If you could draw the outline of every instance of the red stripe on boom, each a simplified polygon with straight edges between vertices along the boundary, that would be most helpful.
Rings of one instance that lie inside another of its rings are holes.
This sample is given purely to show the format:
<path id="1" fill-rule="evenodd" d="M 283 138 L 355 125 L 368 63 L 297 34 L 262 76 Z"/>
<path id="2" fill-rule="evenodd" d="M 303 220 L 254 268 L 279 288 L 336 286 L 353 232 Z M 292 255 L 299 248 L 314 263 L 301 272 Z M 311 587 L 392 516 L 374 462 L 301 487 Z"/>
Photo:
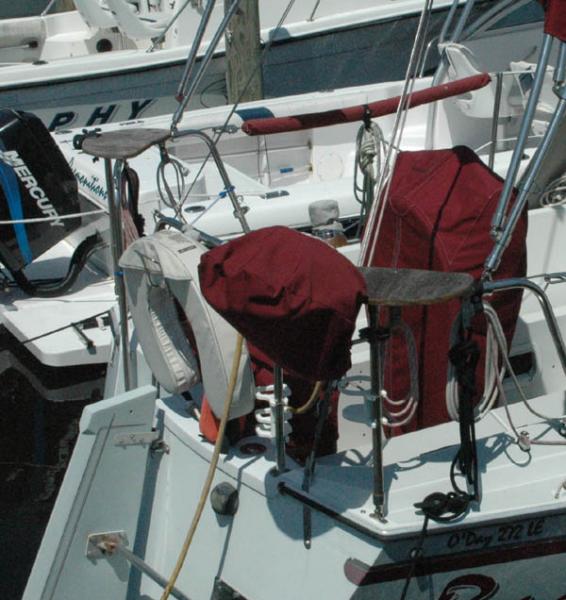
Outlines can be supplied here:
<path id="1" fill-rule="evenodd" d="M 260 119 L 251 119 L 242 124 L 242 130 L 250 136 L 296 131 L 339 124 L 343 123 L 363 120 L 367 109 L 373 118 L 395 113 L 398 107 L 401 96 L 378 101 L 368 104 L 323 112 L 284 117 Z M 491 77 L 486 73 L 480 74 L 439 85 L 423 90 L 414 92 L 410 98 L 409 103 L 410 108 L 470 92 L 484 87 L 491 82 Z"/>

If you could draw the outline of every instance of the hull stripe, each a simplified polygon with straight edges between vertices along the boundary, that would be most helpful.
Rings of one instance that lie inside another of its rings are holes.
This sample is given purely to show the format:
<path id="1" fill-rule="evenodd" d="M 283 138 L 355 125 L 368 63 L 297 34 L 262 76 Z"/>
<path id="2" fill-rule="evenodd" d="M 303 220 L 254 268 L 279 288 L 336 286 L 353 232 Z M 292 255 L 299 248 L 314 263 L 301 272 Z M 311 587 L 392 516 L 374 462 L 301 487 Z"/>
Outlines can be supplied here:
<path id="1" fill-rule="evenodd" d="M 497 564 L 501 564 L 553 555 L 566 552 L 566 537 L 560 537 L 522 544 L 500 546 L 493 548 L 462 553 L 441 555 L 432 557 L 425 557 L 418 562 L 414 571 L 414 576 L 421 576 L 475 568 Z M 347 579 L 358 587 L 405 579 L 409 574 L 413 566 L 413 561 L 408 561 L 372 566 L 353 558 L 347 560 L 344 566 L 344 571 Z"/>

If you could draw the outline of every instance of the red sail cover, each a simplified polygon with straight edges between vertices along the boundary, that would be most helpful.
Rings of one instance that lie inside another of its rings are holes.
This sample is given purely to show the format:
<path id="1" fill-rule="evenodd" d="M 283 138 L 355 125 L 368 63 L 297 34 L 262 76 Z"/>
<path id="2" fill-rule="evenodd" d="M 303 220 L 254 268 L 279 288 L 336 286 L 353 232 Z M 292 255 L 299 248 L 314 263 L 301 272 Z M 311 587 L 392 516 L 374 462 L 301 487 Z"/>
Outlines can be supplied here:
<path id="1" fill-rule="evenodd" d="M 566 0 L 540 0 L 545 10 L 545 32 L 566 42 Z"/>
<path id="2" fill-rule="evenodd" d="M 203 255 L 199 267 L 201 289 L 208 302 L 248 340 L 275 363 L 309 381 L 336 379 L 343 375 L 351 366 L 350 351 L 356 317 L 365 294 L 365 282 L 354 265 L 334 249 L 317 239 L 284 227 L 270 227 L 253 232 L 216 248 Z"/>
<path id="3" fill-rule="evenodd" d="M 400 153 L 395 168 L 390 193 L 374 255 L 373 266 L 428 269 L 452 272 L 467 272 L 476 278 L 480 277 L 485 259 L 493 247 L 489 234 L 491 221 L 502 187 L 502 180 L 480 161 L 473 151 L 463 146 L 452 149 Z M 416 422 L 409 428 L 429 426 L 449 420 L 445 400 L 450 329 L 461 304 L 456 301 L 425 307 L 402 308 L 402 317 L 411 326 L 417 346 L 420 380 L 420 404 Z M 406 344 L 395 336 L 386 366 L 386 388 L 394 400 L 407 394 L 409 385 Z M 521 277 L 526 272 L 526 213 L 518 224 L 511 242 L 502 259 L 496 278 Z M 513 334 L 521 300 L 521 292 L 513 291 L 495 295 L 491 300 L 501 320 L 509 343 Z M 477 384 L 482 389 L 485 340 L 485 323 L 482 317 L 474 323 L 475 336 L 482 349 Z"/>

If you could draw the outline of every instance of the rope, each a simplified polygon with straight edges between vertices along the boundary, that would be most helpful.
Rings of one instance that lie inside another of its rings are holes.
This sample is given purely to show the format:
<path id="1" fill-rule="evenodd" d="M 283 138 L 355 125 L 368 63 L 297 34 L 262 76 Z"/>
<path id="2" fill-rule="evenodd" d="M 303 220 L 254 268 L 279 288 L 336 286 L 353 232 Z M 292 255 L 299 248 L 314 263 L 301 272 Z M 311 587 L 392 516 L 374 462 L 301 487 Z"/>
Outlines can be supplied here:
<path id="1" fill-rule="evenodd" d="M 309 398 L 306 403 L 299 407 L 293 408 L 294 407 L 289 407 L 292 413 L 296 415 L 300 415 L 305 413 L 311 409 L 316 403 L 319 397 L 320 393 L 323 383 L 322 381 L 317 381 Z"/>
<path id="2" fill-rule="evenodd" d="M 557 206 L 566 204 L 566 174 L 563 175 L 549 183 L 543 194 L 541 196 L 539 202 L 541 207 L 552 206 Z"/>
<path id="3" fill-rule="evenodd" d="M 237 381 L 243 346 L 243 337 L 238 334 L 236 345 L 227 393 L 219 426 L 217 438 L 206 479 L 202 489 L 200 498 L 194 515 L 176 564 L 162 595 L 160 600 L 167 600 L 171 594 L 184 563 L 203 512 L 207 497 L 208 497 L 218 462 L 234 393 Z"/>
<path id="4" fill-rule="evenodd" d="M 109 309 L 104 311 L 96 314 L 85 318 L 81 321 L 73 322 L 64 326 L 51 330 L 47 332 L 28 339 L 22 342 L 25 345 L 43 338 L 70 328 L 76 328 L 84 323 L 101 316 L 109 314 Z"/>
<path id="5" fill-rule="evenodd" d="M 423 526 L 418 541 L 417 546 L 412 549 L 410 553 L 411 565 L 405 581 L 400 600 L 404 600 L 406 599 L 409 587 L 419 562 L 423 557 L 423 546 L 427 533 L 429 518 L 430 518 L 425 512 L 425 517 L 423 522 Z"/>
<path id="6" fill-rule="evenodd" d="M 393 172 L 397 155 L 395 151 L 399 146 L 405 125 L 409 104 L 425 49 L 426 33 L 428 29 L 429 19 L 432 9 L 432 0 L 426 0 L 420 17 L 414 44 L 412 49 L 401 96 L 393 127 L 389 149 L 385 161 L 386 168 L 382 170 L 376 185 L 375 197 L 379 200 L 374 206 L 369 216 L 367 230 L 375 234 L 364 236 L 360 253 L 361 264 L 370 265 L 373 261 L 376 244 L 383 218 L 386 200 L 390 191 L 391 179 L 388 175 Z M 370 248 L 369 243 L 374 242 Z"/>
<path id="7" fill-rule="evenodd" d="M 57 216 L 53 217 L 43 217 L 20 219 L 4 220 L 0 220 L 0 225 L 27 224 L 49 222 L 72 219 L 92 215 L 104 213 L 104 215 L 108 213 L 107 209 L 98 209 L 94 210 Z"/>
<path id="8" fill-rule="evenodd" d="M 387 414 L 387 420 L 383 420 L 382 426 L 392 429 L 402 427 L 408 424 L 414 416 L 419 404 L 418 359 L 416 344 L 412 331 L 408 325 L 403 320 L 399 320 L 391 329 L 392 334 L 398 329 L 403 335 L 407 346 L 407 356 L 410 379 L 410 386 L 408 394 L 404 398 L 397 400 L 390 398 L 384 389 L 380 395 L 384 403 L 384 408 Z M 385 405 L 389 404 L 397 410 L 391 410 Z"/>
<path id="9" fill-rule="evenodd" d="M 484 392 L 476 406 L 474 419 L 477 423 L 486 416 L 496 404 L 498 395 L 497 377 L 503 378 L 506 372 L 505 366 L 499 368 L 499 348 L 492 325 L 488 323 L 486 339 L 486 349 L 484 377 Z M 446 407 L 451 420 L 459 421 L 459 387 L 456 375 L 456 369 L 452 361 L 448 361 L 446 393 Z M 453 348 L 458 339 L 459 319 L 457 318 L 453 323 L 450 334 L 449 347 Z M 508 352 L 507 339 L 503 336 L 501 351 L 505 356 Z"/>
<path id="10" fill-rule="evenodd" d="M 566 415 L 554 416 L 546 415 L 534 409 L 530 404 L 522 389 L 520 384 L 508 357 L 507 353 L 502 353 L 504 364 L 510 376 L 519 395 L 521 401 L 529 412 L 542 420 L 546 422 L 553 421 L 560 421 L 566 418 Z M 484 301 L 484 309 L 486 316 L 493 328 L 496 340 L 502 350 L 504 346 L 505 336 L 501 324 L 493 307 Z M 502 377 L 497 377 L 496 380 L 499 392 L 502 399 L 509 423 L 513 431 L 518 438 L 522 437 L 514 425 L 508 406 L 508 401 L 502 383 Z M 555 441 L 531 440 L 530 444 L 549 445 L 566 445 L 566 441 Z"/>
<path id="11" fill-rule="evenodd" d="M 361 205 L 360 218 L 358 229 L 358 237 L 360 234 L 365 222 L 366 215 L 370 212 L 374 199 L 375 184 L 382 171 L 382 163 L 386 155 L 387 143 L 384 138 L 383 132 L 377 123 L 371 121 L 368 116 L 367 122 L 359 128 L 356 139 L 356 152 L 355 163 L 358 167 L 354 172 L 354 196 Z M 363 175 L 362 186 L 358 182 L 358 168 Z"/>
<path id="12" fill-rule="evenodd" d="M 158 193 L 162 203 L 166 206 L 174 210 L 176 218 L 183 217 L 181 213 L 183 202 L 183 196 L 186 184 L 185 176 L 189 172 L 178 159 L 170 157 L 166 150 L 162 146 L 161 151 L 161 160 L 158 166 L 156 177 Z M 165 169 L 168 164 L 172 166 L 177 189 L 178 198 L 176 198 L 167 180 Z"/>

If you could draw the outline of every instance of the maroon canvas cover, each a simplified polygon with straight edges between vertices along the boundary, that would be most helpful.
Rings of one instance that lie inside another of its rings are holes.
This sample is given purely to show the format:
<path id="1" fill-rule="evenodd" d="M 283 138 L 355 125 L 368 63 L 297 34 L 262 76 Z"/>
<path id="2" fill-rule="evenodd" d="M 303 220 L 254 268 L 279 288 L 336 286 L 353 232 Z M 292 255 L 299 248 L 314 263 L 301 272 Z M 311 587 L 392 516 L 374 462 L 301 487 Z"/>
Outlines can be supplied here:
<path id="1" fill-rule="evenodd" d="M 566 0 L 540 0 L 545 10 L 545 33 L 546 33 L 558 38 L 563 41 L 566 41 Z"/>
<path id="2" fill-rule="evenodd" d="M 453 149 L 400 153 L 395 168 L 390 193 L 374 255 L 373 266 L 428 269 L 452 272 L 466 272 L 477 278 L 481 276 L 484 261 L 494 245 L 489 234 L 491 222 L 503 183 L 469 148 L 457 147 Z M 402 317 L 410 326 L 416 339 L 420 377 L 421 402 L 416 422 L 409 428 L 429 426 L 449 420 L 445 400 L 450 329 L 459 309 L 459 300 L 427 307 L 402 308 Z M 407 394 L 409 386 L 406 345 L 394 336 L 386 366 L 386 388 L 394 399 Z M 495 278 L 520 277 L 526 272 L 526 214 L 522 215 Z M 520 290 L 494 295 L 492 302 L 499 315 L 509 343 L 513 334 L 521 299 Z M 485 342 L 485 323 L 482 316 L 474 322 L 475 337 L 483 350 L 478 371 L 478 385 L 483 386 L 483 365 Z"/>
<path id="3" fill-rule="evenodd" d="M 211 250 L 203 255 L 199 266 L 199 275 L 202 292 L 208 302 L 248 340 L 275 363 L 308 381 L 338 379 L 349 369 L 351 341 L 357 314 L 366 292 L 364 279 L 354 265 L 330 246 L 315 238 L 284 227 L 269 227 L 250 233 Z"/>

